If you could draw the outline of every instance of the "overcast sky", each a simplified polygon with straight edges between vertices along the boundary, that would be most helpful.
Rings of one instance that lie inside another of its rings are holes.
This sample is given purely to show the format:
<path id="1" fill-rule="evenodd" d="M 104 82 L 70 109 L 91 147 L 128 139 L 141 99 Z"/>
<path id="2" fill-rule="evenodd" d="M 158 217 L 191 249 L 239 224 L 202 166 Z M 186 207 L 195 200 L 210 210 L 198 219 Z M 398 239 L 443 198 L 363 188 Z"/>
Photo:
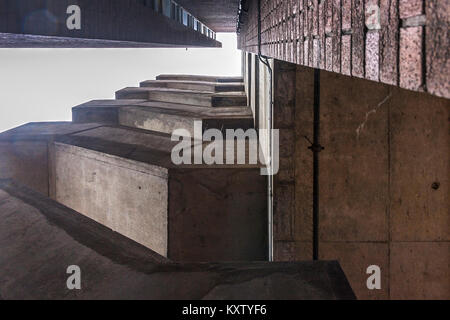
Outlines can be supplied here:
<path id="1" fill-rule="evenodd" d="M 138 86 L 141 81 L 155 78 L 158 74 L 171 73 L 236 76 L 241 74 L 241 53 L 236 48 L 236 34 L 218 34 L 218 40 L 223 43 L 223 49 L 153 49 L 0 49 L 0 132 L 29 122 L 44 121 L 71 121 L 71 107 L 91 100 L 100 99 L 114 99 L 115 91 L 128 86 Z"/>

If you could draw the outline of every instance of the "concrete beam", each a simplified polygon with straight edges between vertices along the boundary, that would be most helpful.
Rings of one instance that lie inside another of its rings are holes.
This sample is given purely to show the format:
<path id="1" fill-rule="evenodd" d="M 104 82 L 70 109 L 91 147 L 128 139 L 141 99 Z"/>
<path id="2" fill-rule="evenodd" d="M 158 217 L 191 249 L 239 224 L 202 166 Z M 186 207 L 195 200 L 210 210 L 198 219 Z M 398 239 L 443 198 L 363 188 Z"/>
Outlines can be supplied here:
<path id="1" fill-rule="evenodd" d="M 174 46 L 185 47 L 220 47 L 221 43 L 156 12 L 142 3 L 134 0 L 122 1 L 94 0 L 50 0 L 46 1 L 34 0 L 5 0 L 0 2 L 0 47 L 170 47 Z M 69 30 L 67 21 L 71 15 L 67 13 L 70 5 L 77 5 L 81 11 L 80 29 Z"/>

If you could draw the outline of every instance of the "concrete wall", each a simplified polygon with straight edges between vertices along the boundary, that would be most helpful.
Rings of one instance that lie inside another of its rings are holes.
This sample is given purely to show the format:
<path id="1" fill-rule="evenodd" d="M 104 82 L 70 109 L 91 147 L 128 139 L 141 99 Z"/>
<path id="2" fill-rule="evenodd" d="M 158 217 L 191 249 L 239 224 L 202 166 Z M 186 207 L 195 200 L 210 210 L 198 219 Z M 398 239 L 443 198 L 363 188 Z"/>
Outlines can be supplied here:
<path id="1" fill-rule="evenodd" d="M 31 140 L 5 141 L 0 141 L 0 179 L 10 179 L 12 178 L 21 183 L 28 186 L 46 196 L 49 196 L 48 151 L 48 145 L 47 141 L 38 141 L 29 139 Z"/>
<path id="2" fill-rule="evenodd" d="M 214 169 L 171 169 L 169 173 L 169 258 L 176 261 L 267 261 L 267 190 L 266 177 L 261 175 L 259 169 L 224 169 L 216 168 Z"/>
<path id="3" fill-rule="evenodd" d="M 138 162 L 117 157 L 94 151 L 58 143 L 55 146 L 54 162 L 55 190 L 54 199 L 59 202 L 128 237 L 162 255 L 167 257 L 168 235 L 167 217 L 168 199 L 167 169 L 161 168 Z"/>
<path id="4" fill-rule="evenodd" d="M 320 259 L 338 259 L 359 299 L 449 299 L 449 280 L 449 182 L 448 159 L 450 146 L 448 121 L 450 104 L 447 100 L 365 80 L 320 71 L 321 144 L 326 148 L 320 153 L 319 233 L 320 237 L 319 249 Z M 313 134 L 314 87 L 314 69 L 275 61 L 274 100 L 275 128 L 280 128 L 280 172 L 275 178 L 275 222 L 275 256 L 278 261 L 312 259 L 312 218 L 313 156 L 305 136 L 312 140 Z M 371 265 L 381 266 L 382 283 L 381 290 L 368 290 L 366 268 Z"/>

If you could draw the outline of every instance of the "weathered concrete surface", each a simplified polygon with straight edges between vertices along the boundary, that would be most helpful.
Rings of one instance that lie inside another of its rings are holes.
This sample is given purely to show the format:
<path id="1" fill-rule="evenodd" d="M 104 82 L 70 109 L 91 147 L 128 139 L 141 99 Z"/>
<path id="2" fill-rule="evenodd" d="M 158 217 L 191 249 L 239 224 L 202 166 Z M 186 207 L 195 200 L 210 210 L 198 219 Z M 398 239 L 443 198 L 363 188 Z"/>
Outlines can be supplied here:
<path id="1" fill-rule="evenodd" d="M 43 171 L 39 173 L 45 188 L 45 194 L 120 233 L 143 244 L 164 256 L 174 246 L 173 255 L 178 260 L 206 261 L 217 260 L 229 261 L 246 260 L 266 260 L 267 231 L 264 226 L 266 199 L 266 180 L 260 173 L 260 166 L 246 163 L 242 165 L 175 165 L 171 160 L 171 151 L 178 141 L 171 141 L 171 136 L 167 134 L 123 127 L 93 124 L 67 124 L 45 124 L 24 126 L 6 134 L 4 138 L 19 137 L 31 139 L 30 135 L 42 129 L 42 134 L 32 136 L 36 139 L 41 136 L 46 147 Z M 33 176 L 36 167 L 29 163 L 27 167 L 21 167 L 16 171 L 11 171 L 8 177 L 16 178 L 15 172 L 20 172 L 17 177 Z M 21 157 L 25 159 L 34 154 L 23 153 Z M 79 128 L 72 135 L 70 129 Z M 69 133 L 57 136 L 55 132 Z M 168 223 L 173 225 L 168 230 Z M 193 242 L 186 242 L 190 237 Z"/>
<path id="2" fill-rule="evenodd" d="M 193 81 L 203 81 L 210 82 L 229 83 L 242 82 L 244 81 L 242 77 L 231 77 L 209 76 L 195 75 L 177 74 L 163 74 L 156 77 L 156 80 L 170 80 Z"/>
<path id="3" fill-rule="evenodd" d="M 194 121 L 201 121 L 203 130 L 214 128 L 221 130 L 240 128 L 246 130 L 253 127 L 253 118 L 249 108 L 223 107 L 212 108 L 159 102 L 147 102 L 144 100 L 95 100 L 72 108 L 72 118 L 75 123 L 88 123 L 119 124 L 124 126 L 172 134 L 175 129 L 187 129 L 193 137 Z"/>
<path id="4" fill-rule="evenodd" d="M 48 36 L 24 34 L 6 33 L 0 33 L 0 48 L 174 48 L 187 47 L 183 46 L 172 45 L 168 43 L 159 43 L 139 42 L 90 39 L 75 38 L 55 36 Z"/>
<path id="5" fill-rule="evenodd" d="M 207 107 L 243 107 L 247 106 L 247 96 L 242 92 L 213 93 L 206 91 L 188 90 L 184 90 L 168 88 L 129 87 L 116 91 L 116 99 L 143 99 L 153 101 L 200 106 Z"/>
<path id="6" fill-rule="evenodd" d="M 140 87 L 159 88 L 170 88 L 184 90 L 194 90 L 212 92 L 244 92 L 245 88 L 243 83 L 222 83 L 202 81 L 196 81 L 164 80 L 148 80 L 140 83 Z"/>
<path id="7" fill-rule="evenodd" d="M 364 80 L 320 71 L 320 96 L 321 118 L 320 142 L 325 148 L 320 154 L 319 230 L 320 234 L 319 253 L 321 259 L 338 259 L 359 299 L 409 298 L 432 299 L 448 299 L 448 247 L 450 239 L 448 225 L 448 166 L 449 142 L 448 119 L 450 108 L 449 100 Z M 275 258 L 285 261 L 312 258 L 312 152 L 307 148 L 311 145 L 304 137 L 313 138 L 314 70 L 297 66 L 295 80 L 289 65 L 277 69 L 278 73 L 275 77 L 275 124 L 280 130 L 280 171 L 274 197 L 279 200 L 274 212 L 275 234 Z M 381 266 L 382 290 L 368 290 L 365 284 L 367 279 L 366 268 L 371 265 Z M 296 101 L 292 100 L 294 90 Z"/>
<path id="8" fill-rule="evenodd" d="M 259 169 L 189 169 L 181 170 L 171 169 L 169 176 L 169 195 L 170 199 L 169 210 L 169 258 L 178 261 L 223 261 L 228 258 L 238 261 L 262 261 L 267 260 L 267 202 L 266 177 L 260 175 Z"/>
<path id="9" fill-rule="evenodd" d="M 86 130 L 98 126 L 97 124 L 72 124 L 65 122 L 57 122 L 53 123 L 32 123 L 4 132 L 0 134 L 0 179 L 12 178 L 47 196 L 49 195 L 49 165 L 48 161 L 50 152 L 48 143 L 58 136 Z"/>
<path id="10" fill-rule="evenodd" d="M 154 252 L 84 216 L 21 186 L 5 181 L 0 181 L 0 276 L 3 280 L 0 284 L 0 296 L 4 299 L 148 299 L 341 299 L 355 299 L 354 294 L 337 262 L 260 263 L 219 263 L 197 264 L 174 264 Z M 67 290 L 66 283 L 69 276 L 65 270 L 73 264 L 81 268 L 81 290 Z"/>
<path id="11" fill-rule="evenodd" d="M 168 235 L 167 214 L 168 199 L 167 178 L 167 170 L 163 168 L 104 154 L 90 150 L 62 144 L 56 143 L 55 148 L 54 162 L 55 178 L 55 200 L 87 216 L 119 233 L 128 237 L 162 255 L 167 257 L 167 239 Z"/>
<path id="12" fill-rule="evenodd" d="M 85 47 L 97 47 L 100 43 L 102 47 L 126 47 L 126 42 L 131 42 L 129 47 L 137 47 L 136 43 L 144 43 L 146 47 L 166 47 L 171 46 L 194 47 L 220 47 L 221 43 L 156 12 L 142 2 L 130 0 L 117 2 L 106 0 L 54 0 L 40 1 L 18 0 L 3 0 L 0 4 L 0 32 L 4 34 L 0 46 L 7 47 L 14 47 L 18 41 L 17 35 L 29 35 L 48 36 L 52 38 L 39 37 L 37 42 L 29 37 L 20 39 L 26 42 L 20 42 L 19 46 L 29 45 L 31 47 Z M 67 8 L 72 5 L 79 5 L 81 12 L 81 30 L 69 30 L 66 25 L 66 20 L 68 19 Z M 55 37 L 64 37 L 60 40 L 55 40 Z M 11 39 L 8 34 L 13 34 Z M 109 44 L 104 43 L 109 40 Z"/>
<path id="13" fill-rule="evenodd" d="M 142 99 L 134 100 L 96 100 L 81 104 L 72 108 L 72 121 L 75 123 L 92 123 L 96 122 L 106 124 L 119 124 L 119 113 L 120 107 L 124 107 L 147 101 Z"/>
<path id="14" fill-rule="evenodd" d="M 56 146 L 56 183 L 56 200 L 93 218 L 164 255 L 159 245 L 168 247 L 168 258 L 180 261 L 204 261 L 219 260 L 223 261 L 266 260 L 267 227 L 264 223 L 266 219 L 266 179 L 261 174 L 258 165 L 226 166 L 191 165 L 175 166 L 170 159 L 170 153 L 176 142 L 172 142 L 169 135 L 116 127 L 102 127 L 58 139 Z M 70 157 L 60 151 L 62 147 L 70 149 Z M 169 227 L 168 234 L 164 234 L 164 218 Z M 166 242 L 159 242 L 155 248 L 155 241 L 164 237 Z"/>

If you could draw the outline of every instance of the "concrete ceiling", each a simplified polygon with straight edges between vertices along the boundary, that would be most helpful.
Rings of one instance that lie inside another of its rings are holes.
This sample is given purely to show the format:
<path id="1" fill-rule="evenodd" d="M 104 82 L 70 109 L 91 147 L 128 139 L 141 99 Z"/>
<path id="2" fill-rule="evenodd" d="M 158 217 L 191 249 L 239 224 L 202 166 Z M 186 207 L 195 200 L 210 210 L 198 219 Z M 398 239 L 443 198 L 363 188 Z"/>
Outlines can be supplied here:
<path id="1" fill-rule="evenodd" d="M 188 11 L 214 31 L 217 32 L 236 32 L 236 24 L 239 4 L 239 0 L 176 0 L 176 2 L 182 6 Z"/>

